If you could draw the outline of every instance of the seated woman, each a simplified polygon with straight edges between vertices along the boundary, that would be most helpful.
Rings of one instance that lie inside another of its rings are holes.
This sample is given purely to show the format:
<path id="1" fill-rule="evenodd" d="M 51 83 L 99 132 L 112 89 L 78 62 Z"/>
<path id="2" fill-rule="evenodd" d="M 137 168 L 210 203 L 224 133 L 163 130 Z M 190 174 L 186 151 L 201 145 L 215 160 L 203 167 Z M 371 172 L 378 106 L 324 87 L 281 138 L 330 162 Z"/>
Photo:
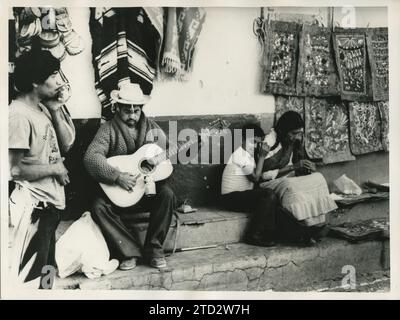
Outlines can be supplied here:
<path id="1" fill-rule="evenodd" d="M 262 181 L 259 187 L 273 190 L 278 198 L 287 216 L 293 219 L 303 226 L 301 236 L 307 241 L 317 240 L 317 235 L 326 222 L 326 214 L 337 208 L 336 204 L 330 197 L 326 181 L 322 174 L 316 172 L 316 167 L 314 163 L 306 158 L 303 146 L 303 133 L 304 123 L 300 115 L 296 112 L 292 111 L 288 111 L 282 115 L 275 125 L 276 140 L 264 162 L 263 168 Z M 276 217 L 282 219 L 282 211 Z"/>

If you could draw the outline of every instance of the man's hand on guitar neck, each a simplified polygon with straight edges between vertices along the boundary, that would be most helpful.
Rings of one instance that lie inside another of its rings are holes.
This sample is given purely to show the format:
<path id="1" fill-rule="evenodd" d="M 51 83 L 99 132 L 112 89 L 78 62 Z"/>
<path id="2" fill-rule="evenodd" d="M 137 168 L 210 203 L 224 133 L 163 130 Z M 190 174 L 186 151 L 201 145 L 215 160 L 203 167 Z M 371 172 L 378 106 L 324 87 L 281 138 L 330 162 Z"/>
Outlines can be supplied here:
<path id="1" fill-rule="evenodd" d="M 128 191 L 132 191 L 134 186 L 136 185 L 137 178 L 138 178 L 140 174 L 139 173 L 135 175 L 132 174 L 127 172 L 121 172 L 116 181 L 117 184 L 122 188 Z"/>

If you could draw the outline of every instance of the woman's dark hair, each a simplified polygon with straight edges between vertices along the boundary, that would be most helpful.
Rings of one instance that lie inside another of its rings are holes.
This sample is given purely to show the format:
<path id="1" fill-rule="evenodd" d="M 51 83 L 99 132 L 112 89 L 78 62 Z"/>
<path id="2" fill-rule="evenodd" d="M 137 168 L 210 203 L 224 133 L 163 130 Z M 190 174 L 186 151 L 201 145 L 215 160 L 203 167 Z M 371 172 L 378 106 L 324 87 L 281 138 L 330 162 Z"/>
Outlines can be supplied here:
<path id="1" fill-rule="evenodd" d="M 279 118 L 274 128 L 275 131 L 277 135 L 277 140 L 275 145 L 273 148 L 283 141 L 288 133 L 293 130 L 299 129 L 304 127 L 304 122 L 300 114 L 294 111 L 287 111 Z"/>
<path id="2" fill-rule="evenodd" d="M 59 60 L 54 57 L 49 51 L 43 50 L 32 50 L 28 52 L 23 54 L 17 59 L 15 63 L 14 76 L 14 80 L 15 88 L 20 92 L 27 93 L 33 90 L 33 83 L 42 83 L 51 75 L 56 71 L 60 70 L 60 64 Z"/>
<path id="3" fill-rule="evenodd" d="M 247 137 L 248 130 L 252 131 L 253 132 L 253 136 L 256 137 L 264 138 L 265 134 L 263 130 L 259 125 L 253 123 L 249 123 L 242 126 L 244 127 L 241 128 L 242 132 L 242 140 L 245 141 L 248 136 Z"/>

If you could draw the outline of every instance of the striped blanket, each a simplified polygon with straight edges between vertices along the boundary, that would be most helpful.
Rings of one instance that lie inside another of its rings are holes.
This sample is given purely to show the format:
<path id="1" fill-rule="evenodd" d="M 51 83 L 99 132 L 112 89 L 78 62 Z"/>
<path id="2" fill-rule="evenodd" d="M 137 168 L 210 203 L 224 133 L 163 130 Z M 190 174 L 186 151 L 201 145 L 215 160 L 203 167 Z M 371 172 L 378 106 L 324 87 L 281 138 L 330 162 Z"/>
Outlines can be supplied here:
<path id="1" fill-rule="evenodd" d="M 144 94 L 149 95 L 153 87 L 153 80 L 156 74 L 156 69 L 163 33 L 162 26 L 159 22 L 162 12 L 162 8 L 150 8 L 150 15 L 146 9 L 138 7 L 126 8 L 118 8 L 99 7 L 90 9 L 90 30 L 92 37 L 92 51 L 95 74 L 95 85 L 102 107 L 102 118 L 107 120 L 113 117 L 113 112 L 110 97 L 110 92 L 118 87 L 118 85 L 125 81 L 139 84 Z"/>

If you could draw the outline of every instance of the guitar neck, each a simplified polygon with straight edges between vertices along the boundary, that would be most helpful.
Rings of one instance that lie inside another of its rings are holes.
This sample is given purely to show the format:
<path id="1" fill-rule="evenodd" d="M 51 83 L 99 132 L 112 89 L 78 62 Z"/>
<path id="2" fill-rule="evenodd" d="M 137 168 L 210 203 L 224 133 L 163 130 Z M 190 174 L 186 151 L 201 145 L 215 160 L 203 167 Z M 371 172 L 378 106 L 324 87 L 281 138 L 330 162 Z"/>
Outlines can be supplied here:
<path id="1" fill-rule="evenodd" d="M 153 161 L 156 165 L 168 159 L 186 149 L 197 142 L 189 141 L 184 143 L 181 146 L 175 145 L 169 148 L 168 151 L 165 151 L 157 155 L 152 158 Z"/>

